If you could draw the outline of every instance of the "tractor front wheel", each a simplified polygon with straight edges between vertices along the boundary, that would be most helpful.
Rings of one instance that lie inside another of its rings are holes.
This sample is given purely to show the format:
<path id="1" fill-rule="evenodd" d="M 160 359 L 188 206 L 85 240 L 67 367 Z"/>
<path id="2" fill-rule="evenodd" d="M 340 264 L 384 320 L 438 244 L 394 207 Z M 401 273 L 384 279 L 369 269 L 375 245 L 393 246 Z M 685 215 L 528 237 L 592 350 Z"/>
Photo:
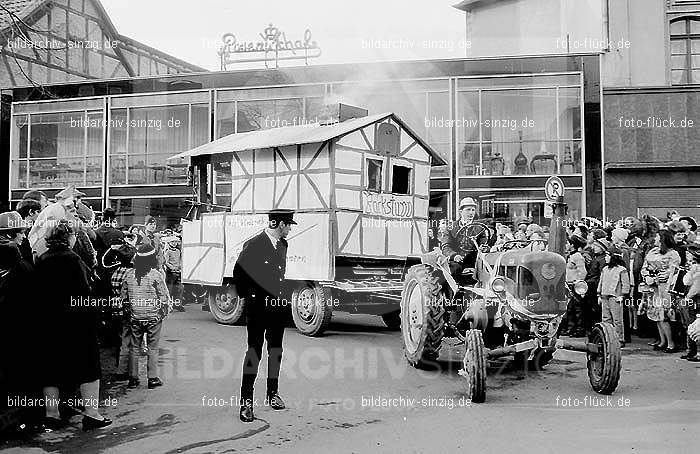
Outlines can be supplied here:
<path id="1" fill-rule="evenodd" d="M 595 325 L 589 337 L 589 343 L 598 345 L 598 353 L 589 352 L 587 355 L 587 365 L 589 378 L 592 388 L 597 392 L 601 394 L 609 394 L 613 393 L 617 386 L 619 381 L 621 368 L 621 359 L 620 342 L 613 326 L 608 323 L 603 322 Z"/>
<path id="2" fill-rule="evenodd" d="M 465 346 L 466 350 L 463 362 L 463 370 L 460 371 L 460 375 L 464 376 L 467 381 L 467 395 L 471 402 L 476 403 L 481 403 L 485 401 L 486 389 L 486 354 L 483 341 L 482 332 L 479 330 L 471 329 L 466 332 L 465 341 Z"/>

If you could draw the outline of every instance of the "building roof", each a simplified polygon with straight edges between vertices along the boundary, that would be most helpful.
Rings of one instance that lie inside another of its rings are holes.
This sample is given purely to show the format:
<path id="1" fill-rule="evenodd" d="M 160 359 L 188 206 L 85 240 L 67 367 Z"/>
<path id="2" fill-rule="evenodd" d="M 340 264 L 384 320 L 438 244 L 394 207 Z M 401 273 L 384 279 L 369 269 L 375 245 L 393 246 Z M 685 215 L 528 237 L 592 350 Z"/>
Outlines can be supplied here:
<path id="1" fill-rule="evenodd" d="M 25 17 L 40 5 L 32 5 L 35 3 L 40 4 L 44 1 L 34 0 L 0 0 L 0 4 L 4 8 L 0 8 L 0 31 L 4 31 L 4 29 L 14 24 L 13 23 L 10 13 L 23 19 Z"/>
<path id="2" fill-rule="evenodd" d="M 432 165 L 445 165 L 444 160 L 419 136 L 398 117 L 392 113 L 382 113 L 348 120 L 330 125 L 304 125 L 283 127 L 253 131 L 229 135 L 169 158 L 169 160 L 173 160 L 205 155 L 213 155 L 265 148 L 279 147 L 292 145 L 324 142 L 350 133 L 390 117 L 397 123 L 433 157 Z"/>
<path id="3" fill-rule="evenodd" d="M 207 70 L 177 58 L 118 33 L 117 29 L 99 0 L 85 0 L 91 2 L 100 14 L 102 21 L 102 25 L 106 32 L 111 33 L 113 38 L 124 43 L 125 45 L 140 49 L 148 53 L 156 55 L 175 64 L 183 67 L 192 72 L 206 72 Z M 0 4 L 4 8 L 0 8 L 0 33 L 11 27 L 15 26 L 16 22 L 23 21 L 27 19 L 45 5 L 50 0 L 0 0 Z"/>

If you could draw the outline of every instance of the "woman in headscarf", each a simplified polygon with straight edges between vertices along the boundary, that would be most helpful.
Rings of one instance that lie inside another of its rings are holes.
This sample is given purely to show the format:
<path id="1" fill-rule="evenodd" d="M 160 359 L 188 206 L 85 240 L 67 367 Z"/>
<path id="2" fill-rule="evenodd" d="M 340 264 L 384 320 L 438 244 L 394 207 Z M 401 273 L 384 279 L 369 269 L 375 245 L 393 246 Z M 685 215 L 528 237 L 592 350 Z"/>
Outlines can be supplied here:
<path id="1" fill-rule="evenodd" d="M 47 251 L 38 258 L 36 265 L 36 281 L 42 283 L 37 300 L 42 306 L 45 323 L 40 335 L 44 356 L 40 358 L 42 383 L 46 405 L 45 427 L 52 429 L 63 426 L 58 408 L 60 388 L 79 385 L 83 405 L 85 409 L 82 422 L 83 430 L 89 430 L 107 426 L 112 422 L 99 414 L 100 357 L 98 339 L 98 332 L 100 307 L 90 296 L 91 291 L 87 266 L 73 250 L 76 240 L 75 230 L 67 220 L 62 220 L 49 230 L 45 238 Z"/>

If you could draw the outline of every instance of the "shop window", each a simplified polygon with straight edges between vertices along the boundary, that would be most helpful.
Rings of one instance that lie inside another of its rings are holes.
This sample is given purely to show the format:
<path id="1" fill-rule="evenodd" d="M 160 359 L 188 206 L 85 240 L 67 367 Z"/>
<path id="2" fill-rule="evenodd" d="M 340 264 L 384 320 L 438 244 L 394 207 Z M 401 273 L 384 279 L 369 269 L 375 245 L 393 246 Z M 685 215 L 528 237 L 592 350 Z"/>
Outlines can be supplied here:
<path id="1" fill-rule="evenodd" d="M 368 158 L 366 163 L 367 167 L 367 189 L 371 191 L 380 192 L 382 191 L 382 187 L 383 161 L 375 159 Z"/>
<path id="2" fill-rule="evenodd" d="M 403 166 L 394 165 L 392 171 L 392 193 L 399 194 L 410 194 L 411 180 L 411 168 Z"/>
<path id="3" fill-rule="evenodd" d="M 671 21 L 670 26 L 671 58 L 671 78 L 673 84 L 695 84 L 700 83 L 700 17 L 685 17 Z"/>

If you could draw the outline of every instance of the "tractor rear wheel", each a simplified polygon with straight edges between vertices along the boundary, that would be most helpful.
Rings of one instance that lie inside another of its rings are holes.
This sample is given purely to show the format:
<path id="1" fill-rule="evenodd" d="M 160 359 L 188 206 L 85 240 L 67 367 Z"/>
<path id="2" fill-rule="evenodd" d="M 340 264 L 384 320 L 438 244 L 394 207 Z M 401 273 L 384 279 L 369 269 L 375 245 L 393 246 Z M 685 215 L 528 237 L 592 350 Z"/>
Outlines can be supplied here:
<path id="1" fill-rule="evenodd" d="M 321 286 L 315 282 L 307 282 L 302 285 L 295 288 L 292 294 L 292 315 L 294 323 L 297 328 L 301 333 L 311 337 L 321 336 L 330 324 L 333 310 L 333 302 L 331 290 Z"/>
<path id="2" fill-rule="evenodd" d="M 611 394 L 616 388 L 619 382 L 621 367 L 621 359 L 620 342 L 613 326 L 608 323 L 602 322 L 595 325 L 589 337 L 589 343 L 598 345 L 599 353 L 587 353 L 587 363 L 589 379 L 592 387 L 595 391 L 601 394 Z"/>
<path id="3" fill-rule="evenodd" d="M 482 334 L 481 330 L 471 329 L 466 332 L 465 341 L 465 354 L 463 362 L 463 370 L 460 371 L 460 375 L 464 376 L 467 381 L 467 395 L 471 402 L 476 403 L 482 403 L 485 401 L 486 389 L 486 352 L 484 346 Z"/>
<path id="4" fill-rule="evenodd" d="M 423 367 L 435 362 L 438 358 L 445 328 L 445 304 L 446 298 L 442 290 L 441 279 L 441 273 L 426 265 L 415 265 L 409 269 L 406 275 L 401 301 L 401 328 L 405 355 L 409 363 L 415 367 Z"/>

